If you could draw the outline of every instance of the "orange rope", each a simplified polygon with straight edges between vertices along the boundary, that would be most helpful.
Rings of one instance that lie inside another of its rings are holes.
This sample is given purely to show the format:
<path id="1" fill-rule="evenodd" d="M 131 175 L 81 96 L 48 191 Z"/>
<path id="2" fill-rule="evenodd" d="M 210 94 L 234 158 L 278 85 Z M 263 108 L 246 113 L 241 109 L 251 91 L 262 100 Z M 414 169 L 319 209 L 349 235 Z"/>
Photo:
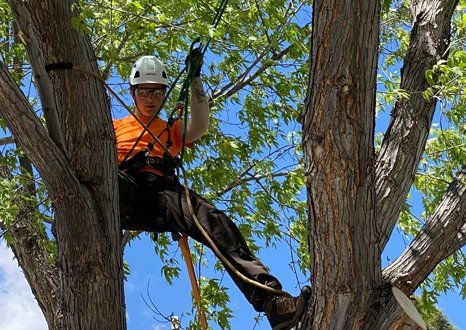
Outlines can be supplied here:
<path id="1" fill-rule="evenodd" d="M 194 270 L 193 263 L 190 252 L 188 242 L 188 236 L 184 235 L 177 241 L 182 252 L 183 257 L 186 263 L 187 268 L 192 288 L 195 299 L 197 303 L 197 308 L 202 327 L 203 330 L 207 330 L 207 326 L 208 328 L 206 317 L 203 310 L 201 306 L 201 298 L 199 286 L 196 277 Z"/>

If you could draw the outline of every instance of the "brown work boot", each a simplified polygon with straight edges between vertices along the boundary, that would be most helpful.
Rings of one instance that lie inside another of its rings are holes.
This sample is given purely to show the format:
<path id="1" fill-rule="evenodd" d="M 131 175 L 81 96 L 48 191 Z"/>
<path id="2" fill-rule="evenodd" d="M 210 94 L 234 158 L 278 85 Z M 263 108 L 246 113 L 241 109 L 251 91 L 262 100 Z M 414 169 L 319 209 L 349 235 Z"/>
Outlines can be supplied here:
<path id="1" fill-rule="evenodd" d="M 265 302 L 265 313 L 270 324 L 273 330 L 287 330 L 298 324 L 301 319 L 308 301 L 311 295 L 311 288 L 308 286 L 304 286 L 301 291 L 300 295 L 297 297 L 293 297 L 290 295 L 277 295 L 269 301 Z"/>

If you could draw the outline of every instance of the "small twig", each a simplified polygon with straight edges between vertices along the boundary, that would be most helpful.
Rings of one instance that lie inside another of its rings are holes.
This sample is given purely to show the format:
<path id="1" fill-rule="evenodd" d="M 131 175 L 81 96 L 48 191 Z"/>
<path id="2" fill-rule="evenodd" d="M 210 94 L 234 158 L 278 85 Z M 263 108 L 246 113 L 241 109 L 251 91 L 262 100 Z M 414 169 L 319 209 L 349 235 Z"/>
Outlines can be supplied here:
<path id="1" fill-rule="evenodd" d="M 449 150 L 466 146 L 466 143 L 462 143 L 462 144 L 450 146 L 445 148 L 441 150 L 434 151 L 430 153 L 427 153 L 428 156 L 432 156 L 437 154 L 442 153 Z"/>
<path id="2" fill-rule="evenodd" d="M 12 136 L 8 136 L 10 137 L 5 137 L 0 139 L 0 146 L 11 144 L 15 143 L 16 142 L 14 137 Z"/>
<path id="3" fill-rule="evenodd" d="M 123 38 L 118 46 L 115 51 L 115 56 L 118 57 L 126 43 L 128 41 L 131 34 L 130 30 L 126 29 L 125 30 L 125 34 Z M 110 60 L 109 61 L 106 66 L 102 73 L 102 77 L 105 81 L 108 78 L 113 62 L 114 61 Z"/>
<path id="4" fill-rule="evenodd" d="M 288 244 L 290 248 L 290 254 L 291 260 L 290 267 L 296 279 L 299 289 L 301 290 L 301 283 L 298 276 L 296 267 L 295 265 L 296 263 L 294 259 L 295 252 L 292 246 L 291 238 L 290 237 L 290 241 Z"/>
<path id="5" fill-rule="evenodd" d="M 164 323 L 172 323 L 172 318 L 174 315 L 173 313 L 167 316 L 162 313 L 157 307 L 151 297 L 149 291 L 150 284 L 150 280 L 149 280 L 147 285 L 146 294 L 148 301 L 146 301 L 145 297 L 141 294 L 140 294 L 143 301 L 150 310 L 156 315 L 163 318 L 165 321 L 160 320 L 154 317 L 154 318 L 157 322 Z M 183 330 L 184 328 L 180 326 L 179 329 Z"/>
<path id="6" fill-rule="evenodd" d="M 263 17 L 261 9 L 257 0 L 254 0 L 258 11 L 259 17 L 261 21 L 264 28 L 264 33 L 266 37 L 269 44 L 271 50 L 274 55 L 275 55 L 275 49 L 273 46 L 272 40 L 271 39 L 267 31 L 268 28 L 265 21 L 264 17 Z"/>
<path id="7" fill-rule="evenodd" d="M 247 175 L 252 168 L 258 164 L 254 161 L 252 161 L 246 169 L 229 185 L 222 190 L 217 192 L 215 196 L 220 197 L 231 190 L 240 185 L 247 182 L 254 180 L 253 178 L 247 178 L 242 180 L 243 177 Z M 279 153 L 272 160 L 272 161 L 283 155 L 283 154 L 287 152 L 291 149 L 296 147 L 296 145 L 292 145 L 288 146 L 285 146 L 277 149 L 265 156 L 264 159 L 272 156 L 273 155 Z M 281 176 L 283 175 L 278 175 Z"/>

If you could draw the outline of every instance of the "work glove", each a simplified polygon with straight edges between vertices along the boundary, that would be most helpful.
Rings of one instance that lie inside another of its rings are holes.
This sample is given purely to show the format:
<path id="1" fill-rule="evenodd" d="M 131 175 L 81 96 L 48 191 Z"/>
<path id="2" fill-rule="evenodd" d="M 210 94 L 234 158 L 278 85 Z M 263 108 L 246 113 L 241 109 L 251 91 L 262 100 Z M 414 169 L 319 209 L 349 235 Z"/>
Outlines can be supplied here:
<path id="1" fill-rule="evenodd" d="M 190 54 L 188 54 L 185 60 L 185 64 L 188 66 L 189 62 L 193 67 L 195 65 L 197 61 L 199 61 L 198 64 L 199 65 L 197 69 L 193 72 L 193 77 L 200 77 L 201 68 L 203 64 L 203 61 L 201 52 L 199 48 L 196 48 L 192 50 L 191 55 L 192 55 L 192 59 L 190 58 Z"/>

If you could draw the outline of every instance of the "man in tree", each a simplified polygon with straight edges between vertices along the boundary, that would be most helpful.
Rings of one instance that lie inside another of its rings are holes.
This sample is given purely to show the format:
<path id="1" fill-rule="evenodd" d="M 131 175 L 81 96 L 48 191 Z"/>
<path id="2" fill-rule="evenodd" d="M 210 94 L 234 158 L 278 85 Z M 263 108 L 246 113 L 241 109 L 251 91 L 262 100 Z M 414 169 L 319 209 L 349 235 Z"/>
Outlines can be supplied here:
<path id="1" fill-rule="evenodd" d="M 118 159 L 120 166 L 119 178 L 120 202 L 123 229 L 154 232 L 172 232 L 185 234 L 211 248 L 213 247 L 199 229 L 189 211 L 183 186 L 177 180 L 173 158 L 179 153 L 182 147 L 182 123 L 179 119 L 169 124 L 157 116 L 154 120 L 150 120 L 159 113 L 168 84 L 167 74 L 162 63 L 155 56 L 144 56 L 134 63 L 130 77 L 130 92 L 136 106 L 135 118 L 131 115 L 114 122 L 117 144 Z M 289 329 L 300 320 L 310 295 L 310 288 L 306 285 L 298 297 L 294 297 L 281 290 L 281 284 L 251 252 L 236 225 L 224 213 L 217 209 L 195 192 L 190 191 L 190 197 L 194 212 L 200 223 L 219 251 L 236 269 L 232 269 L 222 260 L 225 268 L 244 295 L 257 311 L 265 312 L 273 329 Z M 185 135 L 185 143 L 192 143 L 205 133 L 209 125 L 209 104 L 202 85 L 199 67 L 195 72 L 191 87 L 191 115 L 187 123 Z M 139 121 L 148 127 L 151 133 L 145 131 Z M 247 281 L 236 272 L 241 274 L 254 281 Z M 154 141 L 154 135 L 163 145 Z"/>

